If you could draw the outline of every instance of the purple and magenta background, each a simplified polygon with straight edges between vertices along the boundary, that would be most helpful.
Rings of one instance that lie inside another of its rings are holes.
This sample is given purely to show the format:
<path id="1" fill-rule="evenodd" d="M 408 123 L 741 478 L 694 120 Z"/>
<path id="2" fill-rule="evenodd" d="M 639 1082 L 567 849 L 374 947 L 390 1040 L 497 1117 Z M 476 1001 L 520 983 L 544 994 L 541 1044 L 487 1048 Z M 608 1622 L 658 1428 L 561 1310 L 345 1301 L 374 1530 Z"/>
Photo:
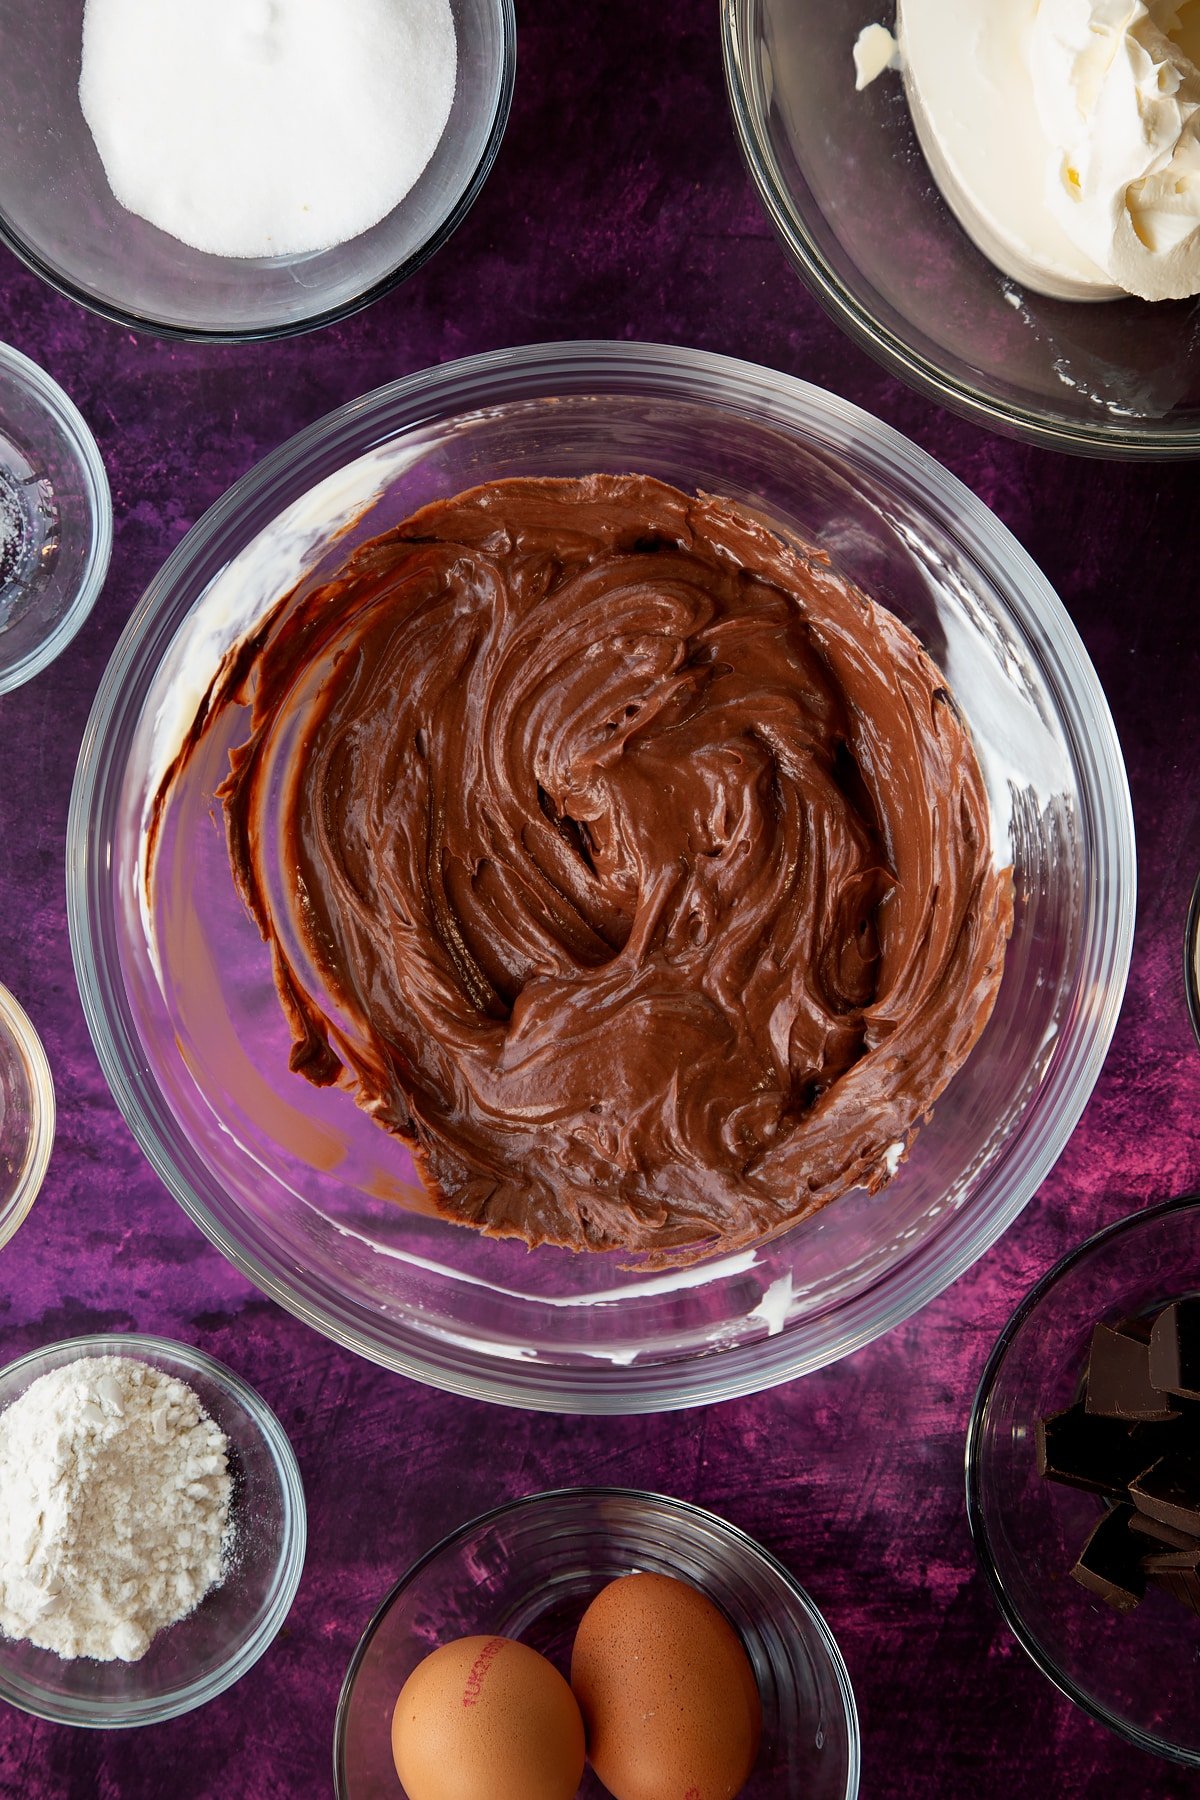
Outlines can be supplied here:
<path id="1" fill-rule="evenodd" d="M 761 214 L 735 145 L 723 88 L 716 7 L 693 0 L 569 6 L 522 0 L 514 114 L 496 166 L 475 208 L 450 244 L 407 285 L 348 323 L 305 338 L 251 347 L 183 346 L 129 334 L 56 296 L 0 249 L 0 334 L 61 381 L 94 429 L 112 481 L 116 543 L 107 587 L 77 640 L 46 673 L 0 703 L 0 973 L 39 1028 L 55 1074 L 60 1125 L 46 1184 L 29 1219 L 0 1256 L 0 1363 L 72 1333 L 140 1329 L 199 1344 L 249 1378 L 276 1410 L 296 1447 L 308 1494 L 310 1545 L 305 1575 L 286 1629 L 251 1674 L 217 1702 L 172 1724 L 132 1733 L 89 1733 L 47 1725 L 0 1704 L 0 1794 L 30 1800 L 259 1800 L 328 1794 L 338 1687 L 360 1631 L 391 1582 L 450 1527 L 507 1498 L 576 1481 L 639 1485 L 707 1505 L 745 1529 L 795 1571 L 841 1641 L 862 1713 L 865 1795 L 1017 1800 L 1086 1794 L 1157 1800 L 1196 1792 L 1197 1777 L 1139 1752 L 1087 1720 L 1034 1669 L 1000 1620 L 973 1558 L 963 1507 L 963 1441 L 969 1406 L 989 1348 L 1018 1299 L 1061 1253 L 1125 1211 L 1200 1187 L 1200 1056 L 1186 1016 L 1180 945 L 1199 857 L 1196 530 L 1200 469 L 1079 462 L 990 436 L 907 391 L 843 338 L 798 280 Z M 919 1317 L 836 1367 L 761 1396 L 680 1415 L 580 1420 L 506 1411 L 423 1389 L 339 1350 L 262 1297 L 203 1240 L 145 1163 L 104 1084 L 77 998 L 65 923 L 63 838 L 75 758 L 97 682 L 131 608 L 167 553 L 226 487 L 292 433 L 354 396 L 422 366 L 496 347 L 571 337 L 635 338 L 693 345 L 762 362 L 832 388 L 909 434 L 989 502 L 1046 571 L 1076 621 L 1109 697 L 1130 769 L 1141 882 L 1132 975 L 1116 1040 L 1094 1095 L 1058 1167 L 998 1247 Z"/>

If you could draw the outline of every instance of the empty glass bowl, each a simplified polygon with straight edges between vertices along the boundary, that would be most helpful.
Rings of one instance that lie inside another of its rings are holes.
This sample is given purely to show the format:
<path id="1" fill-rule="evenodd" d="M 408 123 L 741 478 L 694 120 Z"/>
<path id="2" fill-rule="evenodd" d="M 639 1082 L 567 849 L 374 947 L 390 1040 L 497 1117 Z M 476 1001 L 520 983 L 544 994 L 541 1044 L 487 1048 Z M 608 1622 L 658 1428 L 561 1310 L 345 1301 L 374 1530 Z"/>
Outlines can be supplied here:
<path id="1" fill-rule="evenodd" d="M 740 1800 L 853 1800 L 858 1791 L 860 1744 L 855 1704 L 845 1664 L 825 1621 L 789 1573 L 745 1534 L 709 1512 L 668 1497 L 622 1489 L 589 1488 L 552 1491 L 510 1503 L 457 1529 L 416 1564 L 383 1602 L 358 1646 L 343 1685 L 335 1727 L 334 1774 L 337 1800 L 398 1800 L 400 1792 L 390 1749 L 390 1722 L 397 1695 L 415 1665 L 440 1644 L 468 1634 L 520 1638 L 568 1673 L 574 1632 L 588 1604 L 608 1582 L 634 1572 L 651 1572 L 686 1581 L 706 1594 L 736 1629 L 753 1667 L 762 1705 L 763 1726 L 759 1757 Z M 578 1800 L 601 1800 L 607 1792 L 588 1768 Z"/>
<path id="2" fill-rule="evenodd" d="M 68 1725 L 115 1728 L 159 1723 L 203 1705 L 237 1681 L 266 1652 L 291 1608 L 303 1566 L 306 1540 L 305 1498 L 293 1450 L 273 1411 L 238 1375 L 197 1349 L 153 1337 L 130 1334 L 76 1338 L 30 1353 L 0 1372 L 0 1411 L 12 1404 L 39 1377 L 81 1358 L 120 1356 L 136 1359 L 188 1384 L 228 1440 L 232 1482 L 232 1550 L 224 1579 L 189 1616 L 158 1633 L 139 1662 L 69 1659 L 0 1634 L 0 1699 L 42 1718 Z"/>
<path id="3" fill-rule="evenodd" d="M 42 1184 L 49 1161 L 55 1133 L 55 1095 L 49 1064 L 37 1033 L 23 1009 L 8 991 L 0 986 L 0 1248 L 7 1242 L 27 1215 Z"/>
<path id="4" fill-rule="evenodd" d="M 1054 301 L 1024 290 L 1000 273 L 974 245 L 942 199 L 916 140 L 900 75 L 886 74 L 856 93 L 851 49 L 862 26 L 895 22 L 894 0 L 721 0 L 726 75 L 737 133 L 763 205 L 802 277 L 835 320 L 891 370 L 930 396 L 990 428 L 1066 450 L 1104 456 L 1168 458 L 1200 455 L 1200 332 L 1196 301 L 1148 304 L 1133 298 L 1103 304 Z"/>
<path id="5" fill-rule="evenodd" d="M 698 1404 L 771 1385 L 844 1355 L 911 1314 L 976 1259 L 1021 1209 L 1059 1153 L 1092 1088 L 1114 1026 L 1129 962 L 1134 886 L 1132 823 L 1124 771 L 1108 708 L 1075 630 L 1045 580 L 993 514 L 928 456 L 857 408 L 777 372 L 690 350 L 629 344 L 562 344 L 496 353 L 422 373 L 353 403 L 276 452 L 217 504 L 174 553 L 135 610 L 99 690 L 81 750 L 68 827 L 68 912 L 83 1003 L 107 1078 L 142 1148 L 192 1217 L 260 1286 L 333 1337 L 399 1371 L 475 1396 L 548 1409 L 624 1412 Z M 938 660 L 971 727 L 987 781 L 998 855 L 1015 866 L 1016 920 L 995 1012 L 894 1179 L 876 1196 L 852 1192 L 775 1240 L 679 1270 L 650 1270 L 625 1253 L 585 1254 L 487 1239 L 433 1215 L 407 1152 L 337 1088 L 313 1089 L 289 1070 L 290 1037 L 264 945 L 235 892 L 214 794 L 246 719 L 230 707 L 190 761 L 163 814 L 152 901 L 141 882 L 153 798 L 226 648 L 279 594 L 333 572 L 354 543 L 403 521 L 417 506 L 492 478 L 633 470 L 742 501 L 782 528 L 824 546 L 838 569 L 901 616 Z"/>
<path id="6" fill-rule="evenodd" d="M 1001 1335 L 984 1372 L 970 1421 L 967 1446 L 967 1506 L 976 1552 L 1002 1613 L 1028 1654 L 1058 1688 L 1097 1719 L 1144 1749 L 1200 1768 L 1200 1619 L 1152 1585 L 1136 1610 L 1119 1615 L 1069 1576 L 1083 1543 L 1102 1515 L 1099 1497 L 1043 1478 L 1037 1469 L 1036 1422 L 1078 1400 L 1094 1324 L 1153 1314 L 1171 1301 L 1200 1292 L 1200 1197 L 1191 1196 L 1123 1218 L 1062 1259 L 1026 1297 Z"/>
<path id="7" fill-rule="evenodd" d="M 80 303 L 129 327 L 188 337 L 245 340 L 289 335 L 348 316 L 408 277 L 449 237 L 470 208 L 492 166 L 507 122 L 515 69 L 515 19 L 512 0 L 450 0 L 458 41 L 457 84 L 450 117 L 433 157 L 407 196 L 380 223 L 344 244 L 306 255 L 256 259 L 225 258 L 193 249 L 120 206 L 108 182 L 78 98 L 84 0 L 5 0 L 0 70 L 0 236 L 31 269 Z M 321 129 L 320 95 L 313 94 L 314 129 Z"/>
<path id="8" fill-rule="evenodd" d="M 76 635 L 90 611 L 106 576 L 112 546 L 112 509 L 108 482 L 95 440 L 81 415 L 59 386 L 26 356 L 0 343 L 0 694 L 16 688 L 44 669 Z"/>

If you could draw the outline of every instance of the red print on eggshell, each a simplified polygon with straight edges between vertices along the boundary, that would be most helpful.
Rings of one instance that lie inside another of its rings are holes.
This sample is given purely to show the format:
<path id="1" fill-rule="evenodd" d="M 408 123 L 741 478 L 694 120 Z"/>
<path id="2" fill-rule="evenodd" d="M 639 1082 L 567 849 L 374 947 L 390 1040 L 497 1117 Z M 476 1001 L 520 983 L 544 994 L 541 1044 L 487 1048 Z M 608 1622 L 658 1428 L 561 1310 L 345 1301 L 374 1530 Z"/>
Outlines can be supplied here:
<path id="1" fill-rule="evenodd" d="M 504 1647 L 506 1642 L 505 1638 L 497 1637 L 489 1640 L 484 1646 L 470 1669 L 464 1688 L 462 1702 L 464 1709 L 476 1705 L 481 1697 L 483 1681 L 491 1664 Z"/>

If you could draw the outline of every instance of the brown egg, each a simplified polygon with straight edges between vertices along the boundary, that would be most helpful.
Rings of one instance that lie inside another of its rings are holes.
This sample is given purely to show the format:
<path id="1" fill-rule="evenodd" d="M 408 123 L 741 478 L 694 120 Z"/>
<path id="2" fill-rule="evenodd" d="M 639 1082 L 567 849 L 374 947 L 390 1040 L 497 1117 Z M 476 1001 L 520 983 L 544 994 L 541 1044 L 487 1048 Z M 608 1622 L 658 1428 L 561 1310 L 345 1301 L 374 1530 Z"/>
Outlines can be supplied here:
<path id="1" fill-rule="evenodd" d="M 589 1758 L 598 1776 L 617 1800 L 734 1800 L 756 1761 L 762 1711 L 753 1673 L 742 1643 L 726 1619 L 704 1595 L 686 1583 L 655 1574 L 635 1574 L 610 1583 L 592 1602 L 579 1625 L 572 1656 L 571 1683 L 584 1718 Z"/>
<path id="2" fill-rule="evenodd" d="M 392 1715 L 393 1762 L 409 1800 L 574 1800 L 584 1767 L 584 1734 L 579 1708 L 567 1683 L 550 1662 L 525 1644 L 501 1637 L 474 1636 L 452 1641 L 426 1656 L 405 1682 Z"/>

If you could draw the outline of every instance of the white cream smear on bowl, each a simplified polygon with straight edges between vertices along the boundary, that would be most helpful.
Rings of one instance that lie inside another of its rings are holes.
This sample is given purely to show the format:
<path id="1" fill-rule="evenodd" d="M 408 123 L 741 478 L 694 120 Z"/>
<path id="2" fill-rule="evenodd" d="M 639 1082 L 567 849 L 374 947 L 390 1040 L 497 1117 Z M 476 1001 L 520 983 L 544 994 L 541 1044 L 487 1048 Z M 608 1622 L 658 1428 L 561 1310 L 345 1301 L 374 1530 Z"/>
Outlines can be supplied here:
<path id="1" fill-rule="evenodd" d="M 122 206 L 196 249 L 231 258 L 267 258 L 319 252 L 362 234 L 400 204 L 425 169 L 446 127 L 455 90 L 458 48 L 449 0 L 86 0 L 79 98 L 113 193 Z"/>
<path id="2" fill-rule="evenodd" d="M 1103 300 L 1131 293 L 1152 300 L 1189 297 L 1200 290 L 1200 0 L 899 0 L 897 26 L 906 90 L 921 147 L 948 205 L 977 244 L 1000 269 L 1034 291 L 1069 300 Z"/>

